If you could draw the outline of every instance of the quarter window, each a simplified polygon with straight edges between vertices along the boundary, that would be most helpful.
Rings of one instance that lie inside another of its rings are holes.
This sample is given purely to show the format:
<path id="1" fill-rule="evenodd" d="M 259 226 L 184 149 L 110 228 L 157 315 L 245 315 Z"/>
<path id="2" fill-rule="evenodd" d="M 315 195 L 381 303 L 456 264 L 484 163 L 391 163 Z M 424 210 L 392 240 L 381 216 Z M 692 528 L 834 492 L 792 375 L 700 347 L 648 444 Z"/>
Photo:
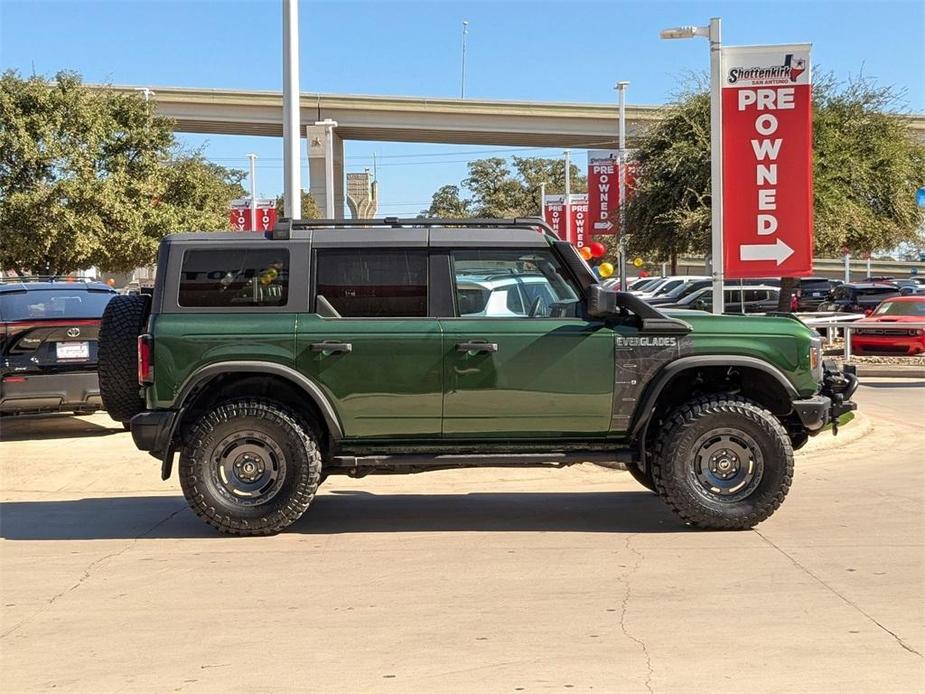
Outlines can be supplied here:
<path id="1" fill-rule="evenodd" d="M 544 250 L 459 250 L 452 253 L 458 316 L 463 317 L 551 317 L 564 318 L 580 316 L 581 308 L 578 294 L 566 278 L 552 253 Z"/>
<path id="2" fill-rule="evenodd" d="M 242 248 L 231 250 L 189 250 L 184 253 L 180 280 L 178 302 L 181 307 L 214 307 L 219 308 L 285 306 L 288 300 L 289 276 L 289 251 L 285 249 L 271 249 Z"/>
<path id="3" fill-rule="evenodd" d="M 342 317 L 363 317 L 386 318 L 425 317 L 427 313 L 427 255 L 425 251 L 348 251 L 323 249 L 316 253 L 316 295 L 324 297 Z"/>

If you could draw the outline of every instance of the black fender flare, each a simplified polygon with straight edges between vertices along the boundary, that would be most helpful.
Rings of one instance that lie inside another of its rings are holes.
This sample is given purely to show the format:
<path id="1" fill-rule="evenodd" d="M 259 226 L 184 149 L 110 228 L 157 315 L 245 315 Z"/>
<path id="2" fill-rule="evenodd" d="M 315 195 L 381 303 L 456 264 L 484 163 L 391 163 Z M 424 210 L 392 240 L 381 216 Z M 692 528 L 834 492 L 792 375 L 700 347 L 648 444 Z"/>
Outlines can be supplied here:
<path id="1" fill-rule="evenodd" d="M 319 385 L 291 367 L 273 362 L 240 360 L 213 363 L 195 370 L 183 383 L 174 399 L 177 414 L 172 423 L 162 461 L 162 479 L 168 479 L 171 473 L 173 456 L 173 441 L 188 408 L 188 401 L 203 384 L 218 376 L 230 373 L 254 373 L 274 375 L 283 378 L 299 388 L 318 407 L 332 441 L 336 443 L 344 437 L 343 430 L 335 409 Z"/>
<path id="2" fill-rule="evenodd" d="M 791 401 L 799 399 L 799 393 L 782 372 L 774 366 L 758 358 L 746 356 L 714 355 L 693 355 L 680 358 L 666 364 L 651 381 L 645 391 L 642 399 L 636 408 L 630 431 L 630 439 L 635 442 L 638 452 L 638 458 L 641 469 L 646 468 L 645 449 L 645 442 L 650 422 L 660 395 L 668 383 L 679 374 L 685 371 L 702 367 L 714 367 L 718 366 L 731 367 L 741 366 L 762 371 L 775 379 L 787 394 Z"/>

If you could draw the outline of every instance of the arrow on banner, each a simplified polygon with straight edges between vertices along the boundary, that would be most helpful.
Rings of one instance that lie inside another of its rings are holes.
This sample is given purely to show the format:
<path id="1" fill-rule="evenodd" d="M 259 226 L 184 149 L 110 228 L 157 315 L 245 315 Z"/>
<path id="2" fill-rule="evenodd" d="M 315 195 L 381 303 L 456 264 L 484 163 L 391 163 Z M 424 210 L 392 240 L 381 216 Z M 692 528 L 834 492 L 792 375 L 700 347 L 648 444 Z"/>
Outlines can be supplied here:
<path id="1" fill-rule="evenodd" d="M 794 253 L 794 249 L 778 238 L 775 244 L 765 244 L 743 245 L 740 248 L 740 260 L 745 261 L 764 261 L 775 260 L 778 267 Z"/>
<path id="2" fill-rule="evenodd" d="M 611 230 L 613 227 L 613 223 L 609 221 L 604 222 L 594 222 L 594 230 Z"/>

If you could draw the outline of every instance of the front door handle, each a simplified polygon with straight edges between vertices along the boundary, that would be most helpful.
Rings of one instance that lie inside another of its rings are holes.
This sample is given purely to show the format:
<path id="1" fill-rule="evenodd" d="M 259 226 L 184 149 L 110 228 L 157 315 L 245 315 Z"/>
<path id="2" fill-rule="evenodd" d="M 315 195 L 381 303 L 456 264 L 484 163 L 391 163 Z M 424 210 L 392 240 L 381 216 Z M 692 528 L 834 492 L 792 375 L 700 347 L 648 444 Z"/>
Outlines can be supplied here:
<path id="1" fill-rule="evenodd" d="M 314 343 L 310 343 L 310 349 L 312 352 L 335 353 L 348 353 L 352 351 L 352 344 L 348 343 L 325 341 L 326 342 Z"/>
<path id="2" fill-rule="evenodd" d="M 463 342 L 456 344 L 456 350 L 459 352 L 485 352 L 483 353 L 497 352 L 499 348 L 497 343 L 479 342 Z"/>

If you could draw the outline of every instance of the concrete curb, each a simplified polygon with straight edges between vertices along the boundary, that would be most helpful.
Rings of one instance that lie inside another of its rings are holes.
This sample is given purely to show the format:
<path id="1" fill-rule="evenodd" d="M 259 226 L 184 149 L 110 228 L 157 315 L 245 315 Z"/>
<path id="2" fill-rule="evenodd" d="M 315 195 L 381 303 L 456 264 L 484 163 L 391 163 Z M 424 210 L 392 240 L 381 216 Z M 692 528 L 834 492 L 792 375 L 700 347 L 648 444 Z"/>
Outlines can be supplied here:
<path id="1" fill-rule="evenodd" d="M 925 366 L 920 366 L 864 364 L 856 364 L 857 372 L 858 377 L 862 379 L 866 377 L 871 378 L 902 378 L 925 379 Z"/>
<path id="2" fill-rule="evenodd" d="M 820 452 L 826 452 L 849 445 L 871 433 L 874 428 L 872 420 L 861 412 L 855 411 L 855 417 L 849 423 L 839 428 L 838 436 L 833 435 L 830 431 L 825 431 L 810 439 L 804 447 L 799 450 L 797 454 L 810 455 Z"/>

